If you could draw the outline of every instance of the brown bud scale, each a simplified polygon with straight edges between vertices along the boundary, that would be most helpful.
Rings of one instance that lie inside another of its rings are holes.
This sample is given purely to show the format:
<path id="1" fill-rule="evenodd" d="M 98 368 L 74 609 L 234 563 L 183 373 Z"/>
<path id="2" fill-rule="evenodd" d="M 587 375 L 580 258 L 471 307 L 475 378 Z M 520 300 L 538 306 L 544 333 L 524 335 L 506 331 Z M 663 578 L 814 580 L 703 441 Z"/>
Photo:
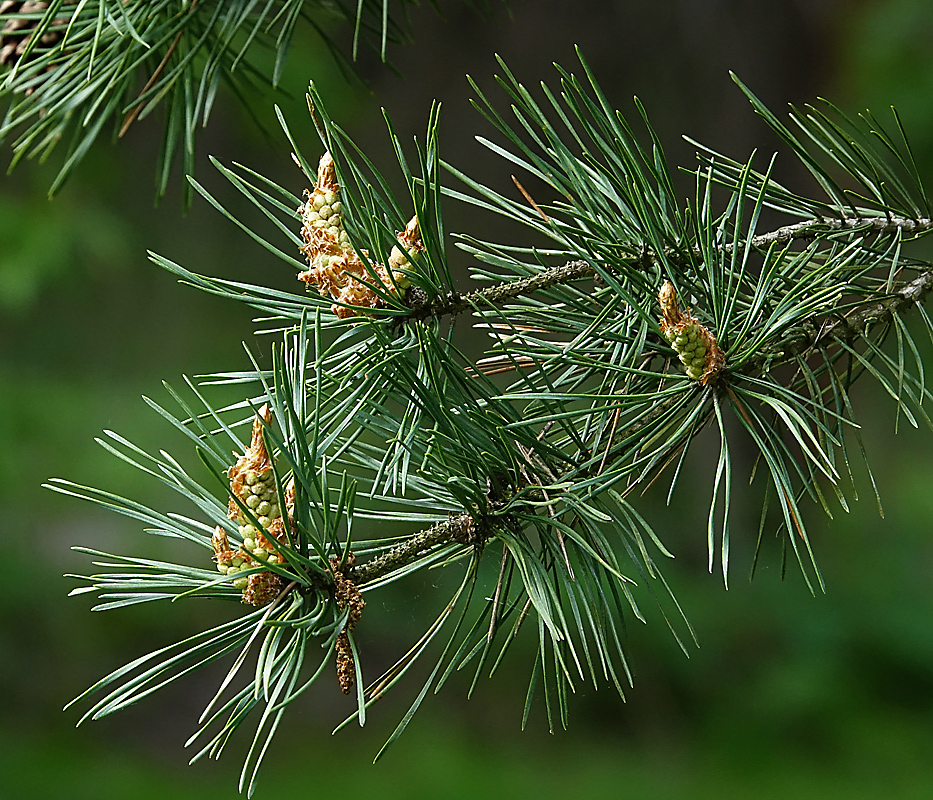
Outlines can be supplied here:
<path id="1" fill-rule="evenodd" d="M 355 662 L 349 636 L 361 618 L 365 603 L 359 590 L 353 580 L 339 570 L 339 561 L 335 558 L 330 561 L 335 586 L 335 598 L 338 608 L 342 610 L 350 608 L 345 628 L 339 635 L 336 642 L 336 664 L 338 684 L 344 694 L 350 694 L 355 683 Z M 347 570 L 352 569 L 355 559 L 351 553 L 345 566 Z"/>

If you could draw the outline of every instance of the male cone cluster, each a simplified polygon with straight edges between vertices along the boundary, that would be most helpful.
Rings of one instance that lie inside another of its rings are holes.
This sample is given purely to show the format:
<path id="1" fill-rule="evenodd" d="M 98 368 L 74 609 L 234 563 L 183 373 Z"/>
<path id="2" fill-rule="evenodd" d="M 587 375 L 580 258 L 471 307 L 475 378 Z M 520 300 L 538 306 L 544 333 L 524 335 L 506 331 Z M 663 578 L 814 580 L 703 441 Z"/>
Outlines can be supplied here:
<path id="1" fill-rule="evenodd" d="M 267 564 L 281 564 L 284 560 L 271 542 L 285 543 L 286 537 L 284 521 L 279 507 L 272 462 L 263 441 L 262 428 L 271 422 L 271 410 L 265 404 L 253 424 L 251 443 L 229 472 L 232 497 L 228 506 L 228 518 L 237 523 L 242 543 L 239 547 L 232 545 L 222 525 L 216 528 L 212 541 L 218 570 L 223 574 L 229 576 L 245 573 Z M 278 575 L 268 570 L 234 578 L 232 584 L 243 591 L 243 602 L 261 607 L 272 601 L 285 586 L 285 581 Z M 293 495 L 294 487 L 290 486 L 286 493 L 286 503 Z M 246 514 L 237 500 L 252 513 Z"/>
<path id="2" fill-rule="evenodd" d="M 704 385 L 715 378 L 724 367 L 725 358 L 717 343 L 715 336 L 692 315 L 689 310 L 681 311 L 678 306 L 675 287 L 669 280 L 664 283 L 659 292 L 659 301 L 662 313 L 660 324 L 662 333 L 677 353 L 687 376 Z"/>
<path id="3" fill-rule="evenodd" d="M 364 314 L 366 309 L 375 309 L 385 305 L 384 300 L 369 286 L 382 284 L 384 291 L 395 294 L 403 293 L 412 283 L 404 272 L 424 249 L 417 218 L 413 218 L 397 237 L 398 245 L 392 248 L 387 266 L 374 263 L 368 268 L 351 245 L 343 224 L 343 207 L 334 161 L 327 151 L 319 162 L 317 182 L 313 191 L 308 193 L 306 203 L 299 209 L 303 222 L 301 233 L 305 243 L 301 248 L 311 267 L 298 275 L 299 280 L 316 287 L 321 294 L 328 295 L 335 301 L 331 309 L 340 319 Z M 369 260 L 369 253 L 363 250 L 363 255 Z"/>

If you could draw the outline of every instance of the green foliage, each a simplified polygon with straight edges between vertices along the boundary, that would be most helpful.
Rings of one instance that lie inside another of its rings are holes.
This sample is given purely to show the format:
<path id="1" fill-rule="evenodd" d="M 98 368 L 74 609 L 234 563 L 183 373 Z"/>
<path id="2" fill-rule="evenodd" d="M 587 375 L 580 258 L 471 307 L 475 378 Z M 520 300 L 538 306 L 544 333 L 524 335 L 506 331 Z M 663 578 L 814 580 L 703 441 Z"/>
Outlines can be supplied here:
<path id="1" fill-rule="evenodd" d="M 283 560 L 250 568 L 280 576 L 283 588 L 270 604 L 114 671 L 87 692 L 105 692 L 86 716 L 103 717 L 216 659 L 238 651 L 233 667 L 204 712 L 200 755 L 217 754 L 246 717 L 259 717 L 240 783 L 248 792 L 283 711 L 349 649 L 356 678 L 356 722 L 425 655 L 434 665 L 387 745 L 401 734 L 430 691 L 438 691 L 458 670 L 494 674 L 523 627 L 538 634 L 523 715 L 542 694 L 550 726 L 566 725 L 570 696 L 580 684 L 630 686 L 624 622 L 661 617 L 684 647 L 694 635 L 658 566 L 672 552 L 634 505 L 633 494 L 660 480 L 708 485 L 711 496 L 705 518 L 711 572 L 717 564 L 728 581 L 736 449 L 742 444 L 756 452 L 749 480 L 762 483 L 758 548 L 773 534 L 814 590 L 822 583 L 805 523 L 804 500 L 845 509 L 855 494 L 853 461 L 865 459 L 850 387 L 860 375 L 878 382 L 910 425 L 928 424 L 924 364 L 903 313 L 914 310 L 933 336 L 933 325 L 919 302 L 933 287 L 933 266 L 909 255 L 909 242 L 933 230 L 928 203 L 897 117 L 888 131 L 869 115 L 852 121 L 828 104 L 791 111 L 792 131 L 740 84 L 754 107 L 817 182 L 815 199 L 777 183 L 773 157 L 762 169 L 754 154 L 744 163 L 701 148 L 692 197 L 681 201 L 660 144 L 638 104 L 639 131 L 610 107 L 584 62 L 582 79 L 561 69 L 558 89 L 543 88 L 539 103 L 502 64 L 513 122 L 480 93 L 477 104 L 504 141 L 485 143 L 554 199 L 524 206 L 439 160 L 436 112 L 413 156 L 389 129 L 406 190 L 403 198 L 329 117 L 313 89 L 309 99 L 323 145 L 335 158 L 347 233 L 371 271 L 361 280 L 381 302 L 342 319 L 328 296 L 206 276 L 153 254 L 153 260 L 195 287 L 252 305 L 277 338 L 271 368 L 211 375 L 174 395 L 179 410 L 153 409 L 191 439 L 202 461 L 187 468 L 166 453 L 149 454 L 113 433 L 103 446 L 176 491 L 195 511 L 165 513 L 98 490 L 58 480 L 50 486 L 141 520 L 150 532 L 194 542 L 202 557 L 183 565 L 99 554 L 106 572 L 88 577 L 79 592 L 99 592 L 102 609 L 199 596 L 239 599 L 233 577 L 208 570 L 216 528 L 237 545 L 243 535 L 228 517 L 228 503 L 250 515 L 226 480 L 260 407 L 268 403 L 273 421 L 256 428 L 272 457 L 279 507 L 293 509 L 284 538 L 269 542 Z M 348 579 L 366 594 L 428 568 L 444 576 L 437 619 L 385 675 L 364 684 L 365 652 L 360 653 L 337 586 Z M 298 197 L 249 169 L 217 167 L 267 217 L 276 238 L 268 238 L 235 218 L 195 182 L 195 189 L 293 270 L 301 273 Z M 531 228 L 527 243 L 504 245 L 465 235 L 457 243 L 479 262 L 472 275 L 484 287 L 460 296 L 450 273 L 442 211 L 447 198 L 471 203 Z M 700 381 L 681 369 L 670 324 L 686 315 L 657 294 L 666 283 L 712 343 L 724 360 Z M 379 283 L 373 264 L 384 264 L 411 214 L 418 220 L 425 251 L 405 268 L 413 287 L 402 295 Z M 720 443 L 714 469 L 687 474 L 689 449 L 706 427 Z M 461 345 L 463 312 L 494 340 L 483 357 L 474 360 Z M 243 402 L 215 408 L 210 385 L 242 386 Z M 399 536 L 371 536 L 370 520 L 393 525 Z M 286 130 L 309 185 L 317 177 Z M 456 190 L 442 183 L 444 173 L 459 181 Z"/>
<path id="2" fill-rule="evenodd" d="M 53 0 L 32 10 L 15 7 L 0 16 L 0 29 L 25 22 L 25 27 L 0 39 L 0 44 L 24 44 L 23 51 L 0 61 L 0 100 L 9 101 L 0 129 L 0 141 L 10 141 L 14 153 L 13 166 L 24 157 L 46 159 L 63 139 L 68 153 L 48 192 L 55 193 L 108 124 L 120 138 L 134 122 L 162 107 L 165 123 L 157 174 L 158 197 L 165 193 L 173 161 L 180 154 L 185 174 L 193 174 L 197 129 L 207 124 L 221 85 L 249 106 L 249 100 L 261 95 L 263 86 L 277 87 L 298 22 L 311 26 L 342 69 L 350 76 L 353 67 L 333 38 L 334 28 L 341 23 L 352 25 L 354 59 L 361 43 L 375 48 L 385 60 L 387 44 L 408 40 L 406 15 L 413 0 L 361 0 L 352 4 L 327 0 L 213 0 L 143 2 L 139 0 Z"/>

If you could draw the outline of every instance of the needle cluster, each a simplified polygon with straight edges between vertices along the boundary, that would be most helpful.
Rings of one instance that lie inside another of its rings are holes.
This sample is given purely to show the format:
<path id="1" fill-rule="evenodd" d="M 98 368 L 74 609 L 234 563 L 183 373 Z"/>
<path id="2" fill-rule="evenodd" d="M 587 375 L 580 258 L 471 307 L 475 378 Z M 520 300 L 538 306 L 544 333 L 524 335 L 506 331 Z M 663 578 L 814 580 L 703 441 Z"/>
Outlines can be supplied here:
<path id="1" fill-rule="evenodd" d="M 56 479 L 51 487 L 125 513 L 157 532 L 204 547 L 203 560 L 178 564 L 96 553 L 106 571 L 81 578 L 105 609 L 178 597 L 232 599 L 231 621 L 112 672 L 81 697 L 97 696 L 87 716 L 103 717 L 226 653 L 241 652 L 201 719 L 199 756 L 216 755 L 246 718 L 257 722 L 240 785 L 248 791 L 280 717 L 331 664 L 356 707 L 344 723 L 357 722 L 423 658 L 434 659 L 425 684 L 386 746 L 400 735 L 425 697 L 467 669 L 477 678 L 494 673 L 525 632 L 536 642 L 523 719 L 542 696 L 549 726 L 566 725 L 570 696 L 584 681 L 624 693 L 632 681 L 623 626 L 629 620 L 667 624 L 684 649 L 695 636 L 661 569 L 680 542 L 661 540 L 636 500 L 646 487 L 662 482 L 672 501 L 702 429 L 711 429 L 716 467 L 689 479 L 709 486 L 710 504 L 696 526 L 708 543 L 710 569 L 729 581 L 733 484 L 741 462 L 755 464 L 742 489 L 762 503 L 754 557 L 794 562 L 814 592 L 823 585 L 807 527 L 808 505 L 846 509 L 855 496 L 854 461 L 868 462 L 856 419 L 855 381 L 877 381 L 894 401 L 898 419 L 932 427 L 918 332 L 933 336 L 923 302 L 933 287 L 933 263 L 911 244 L 933 230 L 930 204 L 897 116 L 887 128 L 869 115 L 852 120 L 827 103 L 791 110 L 792 131 L 739 82 L 753 108 L 815 179 L 813 194 L 791 190 L 775 179 L 775 162 L 739 161 L 698 145 L 693 192 L 679 197 L 660 142 L 638 104 L 639 134 L 608 103 L 582 58 L 582 78 L 559 68 L 559 87 L 536 98 L 502 64 L 512 123 L 481 93 L 477 105 L 498 133 L 489 149 L 546 187 L 531 203 L 476 181 L 438 156 L 436 109 L 430 116 L 427 138 L 411 154 L 392 136 L 406 190 L 402 199 L 330 119 L 313 87 L 309 98 L 320 136 L 310 163 L 285 129 L 303 174 L 295 188 L 314 187 L 306 199 L 248 170 L 218 169 L 276 224 L 270 240 L 224 212 L 286 264 L 282 285 L 245 284 L 204 275 L 154 254 L 153 260 L 194 286 L 252 306 L 276 333 L 270 367 L 217 373 L 172 394 L 179 411 L 151 405 L 191 440 L 201 460 L 188 467 L 164 453 L 150 455 L 113 433 L 103 445 L 178 491 L 187 511 L 151 509 L 105 492 Z M 433 568 L 436 617 L 383 675 L 372 678 L 358 640 L 365 597 Z M 455 241 L 471 259 L 472 290 L 457 292 L 442 209 L 459 200 L 524 224 L 528 238 L 505 246 L 466 234 Z M 473 358 L 462 345 L 464 321 L 489 339 L 485 351 Z M 231 407 L 211 403 L 211 384 L 236 385 L 243 399 Z M 248 652 L 256 652 L 256 670 L 237 683 Z M 736 447 L 751 451 L 752 459 L 733 460 Z"/>

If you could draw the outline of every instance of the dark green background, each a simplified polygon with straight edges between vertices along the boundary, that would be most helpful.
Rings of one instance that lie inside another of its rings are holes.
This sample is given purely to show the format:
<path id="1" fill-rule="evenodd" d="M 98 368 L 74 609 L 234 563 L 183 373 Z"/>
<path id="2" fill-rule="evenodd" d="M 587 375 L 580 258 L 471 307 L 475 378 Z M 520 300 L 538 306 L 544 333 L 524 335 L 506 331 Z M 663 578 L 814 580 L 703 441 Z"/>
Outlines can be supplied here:
<path id="1" fill-rule="evenodd" d="M 866 479 L 853 512 L 828 521 L 812 508 L 809 521 L 829 592 L 813 598 L 793 569 L 782 583 L 775 554 L 769 551 L 753 584 L 744 579 L 757 526 L 756 508 L 738 508 L 731 589 L 705 570 L 705 506 L 711 484 L 702 452 L 694 459 L 696 482 L 681 489 L 671 510 L 646 497 L 642 509 L 679 557 L 666 571 L 701 640 L 687 660 L 661 624 L 629 627 L 636 682 L 625 705 L 610 690 L 585 687 L 572 699 L 570 731 L 549 735 L 540 702 L 523 734 L 519 725 L 531 644 L 466 703 L 466 675 L 429 700 L 408 732 L 375 768 L 370 761 L 420 685 L 413 680 L 373 711 L 366 729 L 329 733 L 351 708 L 328 680 L 288 715 L 264 767 L 258 796 L 503 797 L 628 796 L 638 798 L 925 798 L 933 796 L 933 481 L 930 432 L 895 423 L 894 404 L 868 385 L 854 392 L 887 514 L 880 520 Z M 185 552 L 143 534 L 135 523 L 38 488 L 43 479 L 58 476 L 159 503 L 159 489 L 93 444 L 92 437 L 108 427 L 149 448 L 164 447 L 193 464 L 192 453 L 138 397 L 167 400 L 159 380 L 180 384 L 180 375 L 248 367 L 241 342 L 263 354 L 269 343 L 254 336 L 249 310 L 183 287 L 146 261 L 146 248 L 205 273 L 293 289 L 295 276 L 200 200 L 182 217 L 179 188 L 156 209 L 151 205 L 158 124 L 141 121 L 117 147 L 102 141 L 53 203 L 44 199 L 55 165 L 22 165 L 0 183 L 0 510 L 3 562 L 0 596 L 0 796 L 14 800 L 232 797 L 245 741 L 234 742 L 221 762 L 186 767 L 183 745 L 219 673 L 211 670 L 113 718 L 73 729 L 80 712 L 60 708 L 99 676 L 132 658 L 230 614 L 232 609 L 194 602 L 91 615 L 87 598 L 68 599 L 63 573 L 89 571 L 89 559 L 67 549 L 76 544 L 143 555 Z M 775 145 L 728 78 L 730 68 L 774 108 L 827 95 L 849 112 L 898 106 L 926 174 L 933 165 L 933 15 L 926 0 L 782 2 L 660 0 L 624 2 L 511 0 L 512 16 L 499 9 L 491 21 L 450 2 L 442 20 L 427 7 L 415 10 L 416 44 L 390 52 L 401 77 L 366 56 L 359 66 L 368 88 L 348 87 L 311 34 L 301 34 L 290 57 L 285 96 L 258 100 L 253 111 L 270 124 L 264 137 L 233 102 L 221 102 L 203 138 L 199 179 L 216 195 L 238 202 L 205 155 L 245 163 L 299 192 L 304 188 L 274 121 L 271 102 L 278 101 L 311 158 L 317 151 L 301 93 L 313 76 L 336 117 L 387 172 L 393 163 L 378 110 L 384 105 L 405 138 L 423 131 L 431 99 L 443 100 L 441 147 L 447 160 L 503 191 L 509 188 L 509 165 L 488 156 L 471 137 L 492 132 L 469 107 L 465 72 L 489 89 L 498 52 L 527 85 L 554 78 L 551 61 L 574 68 L 573 44 L 580 44 L 613 103 L 629 114 L 634 93 L 643 100 L 674 162 L 689 165 L 693 153 L 678 137 L 684 132 L 742 159 L 756 145 L 767 155 Z M 423 579 L 371 600 L 364 623 L 364 668 L 374 674 L 404 652 L 442 600 Z M 497 223 L 451 205 L 447 227 L 496 239 Z M 786 158 L 777 164 L 791 183 L 801 178 Z M 456 274 L 465 275 L 467 261 L 453 249 Z"/>

